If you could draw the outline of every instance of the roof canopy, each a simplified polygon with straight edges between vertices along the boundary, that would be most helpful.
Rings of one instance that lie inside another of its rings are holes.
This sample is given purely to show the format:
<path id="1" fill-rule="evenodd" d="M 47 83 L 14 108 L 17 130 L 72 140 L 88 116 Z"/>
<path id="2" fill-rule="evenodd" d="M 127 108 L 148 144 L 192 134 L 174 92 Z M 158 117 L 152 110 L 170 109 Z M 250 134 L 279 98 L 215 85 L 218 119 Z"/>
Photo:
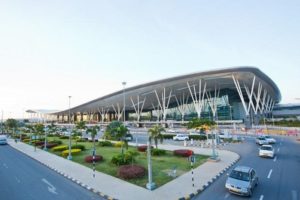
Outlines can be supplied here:
<path id="1" fill-rule="evenodd" d="M 169 101 L 171 107 L 177 106 L 176 96 L 178 100 L 181 94 L 189 95 L 191 89 L 199 92 L 199 81 L 201 78 L 202 86 L 206 83 L 206 92 L 214 92 L 215 88 L 220 89 L 221 93 L 227 90 L 237 91 L 232 76 L 233 75 L 239 82 L 243 90 L 244 85 L 251 87 L 255 75 L 255 85 L 254 90 L 256 91 L 258 87 L 258 83 L 262 83 L 262 89 L 267 91 L 268 95 L 277 103 L 281 101 L 281 95 L 277 86 L 268 76 L 258 69 L 253 67 L 234 67 L 236 68 L 231 68 L 208 71 L 195 73 L 179 76 L 168 78 L 139 85 L 125 89 L 125 102 L 126 112 L 134 112 L 134 105 L 141 104 L 143 103 L 143 110 L 151 110 L 158 105 L 158 98 L 161 102 L 163 97 L 167 98 L 171 97 Z M 70 109 L 70 113 L 80 113 L 97 112 L 98 110 L 103 108 L 112 112 L 115 110 L 118 105 L 123 108 L 124 91 L 120 90 L 111 94 L 101 97 Z M 54 113 L 55 114 L 68 114 L 69 109 L 63 111 Z M 190 88 L 188 86 L 189 83 Z"/>

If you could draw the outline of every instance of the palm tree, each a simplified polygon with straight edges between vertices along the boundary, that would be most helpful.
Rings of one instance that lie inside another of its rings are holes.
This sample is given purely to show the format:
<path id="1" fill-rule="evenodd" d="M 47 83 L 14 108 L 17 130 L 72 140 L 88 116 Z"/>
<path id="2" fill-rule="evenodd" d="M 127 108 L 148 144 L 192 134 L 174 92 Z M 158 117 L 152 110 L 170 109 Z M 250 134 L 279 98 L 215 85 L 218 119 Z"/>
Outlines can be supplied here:
<path id="1" fill-rule="evenodd" d="M 44 150 L 47 150 L 47 133 L 50 133 L 51 134 L 56 132 L 57 131 L 57 127 L 53 122 L 49 125 L 48 125 L 45 131 L 45 137 Z"/>
<path id="2" fill-rule="evenodd" d="M 36 141 L 37 135 L 39 136 L 43 134 L 44 132 L 44 125 L 40 123 L 36 123 L 38 124 L 35 124 L 33 128 L 34 128 L 34 138 L 35 142 L 34 149 L 36 152 Z"/>
<path id="3" fill-rule="evenodd" d="M 15 134 L 14 133 L 14 131 L 18 126 L 18 121 L 14 119 L 8 119 L 5 121 L 5 125 L 8 129 L 9 130 L 11 131 L 11 135 Z"/>
<path id="4" fill-rule="evenodd" d="M 156 125 L 152 126 L 148 131 L 149 135 L 149 141 L 151 145 L 151 141 L 154 140 L 154 142 L 157 150 L 158 146 L 158 141 L 159 139 L 160 143 L 163 143 L 163 136 L 164 135 L 160 134 L 166 130 L 160 125 Z"/>
<path id="5" fill-rule="evenodd" d="M 78 121 L 80 122 L 76 122 L 75 125 L 75 129 L 73 129 L 74 136 L 75 135 L 80 135 L 82 138 L 82 135 L 83 131 L 87 130 L 86 122 L 84 121 Z M 76 139 L 76 143 L 77 145 L 77 141 Z"/>
<path id="6" fill-rule="evenodd" d="M 127 150 L 128 148 L 128 141 L 126 140 L 126 136 L 129 131 L 127 127 L 122 124 L 120 126 L 116 128 L 116 136 L 115 136 L 117 140 L 119 140 L 123 142 L 121 148 L 122 155 L 124 152 L 124 145 Z"/>
<path id="7" fill-rule="evenodd" d="M 123 147 L 125 146 L 127 150 L 128 148 L 128 141 L 126 139 L 126 135 L 129 131 L 127 127 L 123 125 L 123 123 L 119 121 L 113 121 L 108 125 L 104 134 L 104 138 L 107 139 L 109 139 L 121 141 L 123 142 L 121 149 L 122 155 L 124 151 Z"/>
<path id="8" fill-rule="evenodd" d="M 95 143 L 95 137 L 100 129 L 100 127 L 96 125 L 96 126 L 91 127 L 87 129 L 87 132 L 92 134 L 91 135 L 93 142 L 93 148 L 94 156 L 96 152 Z"/>

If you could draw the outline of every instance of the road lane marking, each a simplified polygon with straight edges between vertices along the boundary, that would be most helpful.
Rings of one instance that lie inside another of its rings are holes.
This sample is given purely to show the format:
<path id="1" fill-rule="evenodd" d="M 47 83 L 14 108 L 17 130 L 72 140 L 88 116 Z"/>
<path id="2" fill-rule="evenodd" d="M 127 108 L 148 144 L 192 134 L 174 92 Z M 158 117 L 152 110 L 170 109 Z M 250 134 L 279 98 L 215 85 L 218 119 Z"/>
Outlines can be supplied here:
<path id="1" fill-rule="evenodd" d="M 273 160 L 275 163 L 277 159 L 277 156 L 275 156 Z"/>
<path id="2" fill-rule="evenodd" d="M 280 150 L 280 148 L 278 148 L 277 151 L 278 153 Z"/>
<path id="3" fill-rule="evenodd" d="M 261 195 L 259 200 L 263 200 L 264 196 L 265 195 Z"/>
<path id="4" fill-rule="evenodd" d="M 52 184 L 45 179 L 43 177 L 42 181 L 48 185 L 48 191 L 54 194 L 57 194 L 56 189 Z"/>
<path id="5" fill-rule="evenodd" d="M 297 200 L 297 192 L 294 190 L 292 190 L 292 200 Z"/>
<path id="6" fill-rule="evenodd" d="M 225 196 L 225 199 L 227 199 L 230 195 L 228 192 Z"/>
<path id="7" fill-rule="evenodd" d="M 272 173 L 272 169 L 271 169 L 268 174 L 267 178 L 270 179 Z"/>

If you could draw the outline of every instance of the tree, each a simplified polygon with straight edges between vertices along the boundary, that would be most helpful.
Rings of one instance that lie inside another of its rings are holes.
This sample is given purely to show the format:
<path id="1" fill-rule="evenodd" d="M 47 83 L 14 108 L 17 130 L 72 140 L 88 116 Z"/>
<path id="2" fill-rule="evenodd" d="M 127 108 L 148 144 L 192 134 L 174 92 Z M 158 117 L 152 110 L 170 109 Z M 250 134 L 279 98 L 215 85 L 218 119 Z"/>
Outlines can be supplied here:
<path id="1" fill-rule="evenodd" d="M 51 124 L 47 126 L 45 132 L 44 130 L 45 135 L 44 150 L 47 150 L 47 133 L 50 133 L 51 134 L 56 132 L 57 130 L 57 126 L 52 122 Z"/>
<path id="2" fill-rule="evenodd" d="M 124 123 L 117 121 L 113 121 L 108 125 L 104 134 L 104 138 L 107 139 L 118 140 L 123 142 L 121 149 L 123 155 L 124 145 L 128 150 L 128 141 L 126 140 L 126 136 L 129 131 L 127 127 L 122 124 Z"/>
<path id="3" fill-rule="evenodd" d="M 160 134 L 166 130 L 160 125 L 156 125 L 152 126 L 148 131 L 149 135 L 149 143 L 150 141 L 150 144 L 153 139 L 156 147 L 157 150 L 158 146 L 158 141 L 159 139 L 160 143 L 163 143 L 163 136 L 164 135 Z"/>
<path id="4" fill-rule="evenodd" d="M 10 119 L 12 118 L 8 119 L 5 121 L 5 126 L 10 132 L 11 130 L 11 134 L 13 134 L 15 129 L 18 127 L 18 121 L 14 119 Z"/>
<path id="5" fill-rule="evenodd" d="M 96 126 L 91 127 L 87 129 L 87 132 L 90 133 L 93 141 L 93 148 L 94 156 L 96 152 L 95 143 L 95 137 L 100 129 L 100 127 L 96 125 Z"/>
<path id="6" fill-rule="evenodd" d="M 36 150 L 36 142 L 37 136 L 41 136 L 44 132 L 45 131 L 44 129 L 44 125 L 42 123 L 38 123 L 33 126 L 34 134 L 34 142 L 35 140 L 34 144 L 35 152 Z"/>

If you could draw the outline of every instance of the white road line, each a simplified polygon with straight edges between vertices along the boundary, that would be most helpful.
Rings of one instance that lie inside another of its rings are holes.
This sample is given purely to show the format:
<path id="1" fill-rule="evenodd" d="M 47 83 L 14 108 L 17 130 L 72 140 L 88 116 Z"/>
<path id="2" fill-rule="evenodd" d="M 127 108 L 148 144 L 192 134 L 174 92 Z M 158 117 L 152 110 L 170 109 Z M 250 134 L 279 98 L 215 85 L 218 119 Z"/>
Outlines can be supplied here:
<path id="1" fill-rule="evenodd" d="M 270 179 L 272 173 L 272 169 L 271 169 L 268 174 L 267 178 Z"/>
<path id="2" fill-rule="evenodd" d="M 275 163 L 277 159 L 277 156 L 275 156 L 273 160 Z"/>
<path id="3" fill-rule="evenodd" d="M 230 195 L 228 192 L 225 196 L 225 199 L 227 199 Z"/>
<path id="4" fill-rule="evenodd" d="M 264 196 L 265 195 L 261 195 L 259 200 L 263 200 Z"/>
<path id="5" fill-rule="evenodd" d="M 48 185 L 48 191 L 54 194 L 57 194 L 56 189 L 52 184 L 45 179 L 43 177 L 42 181 Z"/>
<path id="6" fill-rule="evenodd" d="M 297 191 L 293 190 L 291 191 L 292 193 L 292 200 L 297 200 Z"/>
<path id="7" fill-rule="evenodd" d="M 280 150 L 280 148 L 278 148 L 277 151 L 278 153 Z"/>

